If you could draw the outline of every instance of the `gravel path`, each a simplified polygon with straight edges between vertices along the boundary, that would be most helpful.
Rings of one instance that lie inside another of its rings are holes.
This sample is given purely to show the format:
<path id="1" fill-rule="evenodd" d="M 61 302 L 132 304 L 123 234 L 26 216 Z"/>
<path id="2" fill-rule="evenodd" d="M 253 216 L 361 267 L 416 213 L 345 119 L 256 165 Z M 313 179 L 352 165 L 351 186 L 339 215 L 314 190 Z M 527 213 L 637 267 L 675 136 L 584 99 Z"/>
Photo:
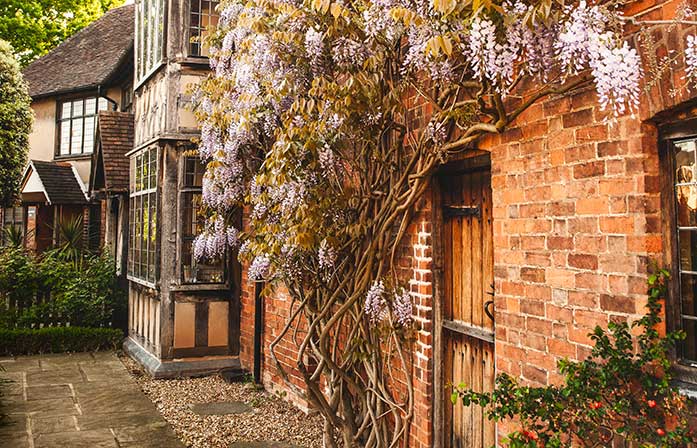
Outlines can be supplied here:
<path id="1" fill-rule="evenodd" d="M 144 374 L 139 365 L 127 356 L 121 356 L 122 361 L 147 396 L 151 399 L 165 419 L 170 423 L 178 437 L 188 446 L 194 448 L 228 448 L 233 442 L 246 441 L 269 441 L 286 442 L 299 447 L 312 448 L 321 448 L 321 439 L 322 419 L 318 416 L 308 416 L 280 398 L 258 390 L 251 383 L 240 383 L 228 384 L 218 376 L 201 378 L 166 380 L 155 380 Z M 191 411 L 191 405 L 198 403 L 217 402 L 222 401 L 238 401 L 246 403 L 254 409 L 248 413 L 219 416 L 213 415 L 200 416 Z"/>

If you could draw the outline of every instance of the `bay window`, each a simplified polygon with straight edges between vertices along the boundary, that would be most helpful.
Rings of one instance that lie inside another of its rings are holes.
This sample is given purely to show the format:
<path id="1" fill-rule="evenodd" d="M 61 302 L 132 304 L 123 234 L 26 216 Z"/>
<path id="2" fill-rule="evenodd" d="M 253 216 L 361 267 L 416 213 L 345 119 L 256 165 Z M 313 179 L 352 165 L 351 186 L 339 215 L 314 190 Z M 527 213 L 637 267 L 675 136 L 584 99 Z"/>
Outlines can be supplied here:
<path id="1" fill-rule="evenodd" d="M 135 55 L 136 81 L 142 80 L 146 77 L 162 62 L 164 38 L 164 20 L 165 4 L 164 0 L 138 0 L 136 3 L 135 44 Z"/>
<path id="2" fill-rule="evenodd" d="M 141 151 L 131 156 L 130 193 L 130 241 L 128 253 L 128 276 L 152 284 L 156 282 L 158 230 L 157 215 L 157 187 L 158 165 L 158 150 L 156 146 Z"/>

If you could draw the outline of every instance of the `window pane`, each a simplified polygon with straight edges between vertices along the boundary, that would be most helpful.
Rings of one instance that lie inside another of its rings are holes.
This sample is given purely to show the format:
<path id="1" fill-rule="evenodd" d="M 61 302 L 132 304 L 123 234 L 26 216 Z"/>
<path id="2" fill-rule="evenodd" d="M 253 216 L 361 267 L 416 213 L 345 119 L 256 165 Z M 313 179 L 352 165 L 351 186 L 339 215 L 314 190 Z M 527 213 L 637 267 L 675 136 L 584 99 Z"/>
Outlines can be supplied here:
<path id="1" fill-rule="evenodd" d="M 689 230 L 679 230 L 679 245 L 680 267 L 682 271 L 693 271 L 697 272 L 697 231 Z"/>
<path id="2" fill-rule="evenodd" d="M 149 176 L 149 188 L 156 188 L 157 159 L 157 149 L 149 149 L 149 163 L 150 167 Z"/>
<path id="3" fill-rule="evenodd" d="M 69 120 L 61 122 L 61 126 L 60 133 L 61 133 L 60 152 L 61 155 L 66 155 L 70 154 L 70 126 L 71 122 Z"/>
<path id="4" fill-rule="evenodd" d="M 691 320 L 683 319 L 683 329 L 686 333 L 687 337 L 686 338 L 681 345 L 682 345 L 682 353 L 684 358 L 691 361 L 697 361 L 697 321 Z"/>
<path id="5" fill-rule="evenodd" d="M 96 117 L 92 116 L 85 119 L 85 128 L 84 133 L 85 133 L 83 149 L 82 150 L 83 153 L 90 153 L 93 151 L 95 132 L 95 125 Z"/>
<path id="6" fill-rule="evenodd" d="M 150 221 L 150 230 L 149 234 L 150 238 L 149 244 L 148 271 L 148 278 L 151 282 L 155 282 L 156 252 L 157 223 L 156 204 L 156 194 L 150 193 L 149 202 L 150 209 L 149 213 Z"/>
<path id="7" fill-rule="evenodd" d="M 61 113 L 61 118 L 66 119 L 66 118 L 70 118 L 71 114 L 71 103 L 69 102 L 65 102 L 67 103 L 63 103 Z"/>
<path id="8" fill-rule="evenodd" d="M 681 313 L 685 315 L 697 316 L 697 310 L 695 307 L 695 297 L 697 297 L 697 276 L 689 274 L 681 274 L 681 289 L 682 306 Z"/>
<path id="9" fill-rule="evenodd" d="M 99 98 L 98 106 L 99 111 L 103 111 L 108 110 L 108 104 L 107 100 L 103 98 Z"/>
<path id="10" fill-rule="evenodd" d="M 84 109 L 83 100 L 77 100 L 73 102 L 73 108 L 72 117 L 76 117 L 84 115 Z"/>
<path id="11" fill-rule="evenodd" d="M 96 98 L 89 98 L 85 100 L 85 115 L 92 115 L 96 113 Z"/>
<path id="12" fill-rule="evenodd" d="M 680 185 L 676 187 L 676 209 L 678 226 L 686 227 L 687 226 L 693 227 L 697 226 L 697 185 Z"/>
<path id="13" fill-rule="evenodd" d="M 129 217 L 130 229 L 128 249 L 128 264 L 127 262 L 128 270 L 128 274 L 133 276 L 133 255 L 134 245 L 135 223 L 134 215 L 135 207 L 135 202 L 132 197 L 129 201 Z"/>
<path id="14" fill-rule="evenodd" d="M 190 43 L 190 53 L 195 56 L 207 56 L 207 48 L 202 44 L 218 22 L 218 13 L 216 9 L 219 1 L 201 0 L 192 0 L 189 29 Z"/>
<path id="15" fill-rule="evenodd" d="M 695 182 L 697 178 L 695 175 L 695 141 L 687 141 L 675 143 L 675 180 L 676 184 L 691 182 Z"/>
<path id="16" fill-rule="evenodd" d="M 72 124 L 71 149 L 72 154 L 79 153 L 82 145 L 83 127 L 83 118 L 72 119 Z"/>
<path id="17" fill-rule="evenodd" d="M 185 163 L 185 174 L 184 183 L 186 187 L 201 187 L 203 175 L 205 168 L 198 157 L 187 157 Z"/>

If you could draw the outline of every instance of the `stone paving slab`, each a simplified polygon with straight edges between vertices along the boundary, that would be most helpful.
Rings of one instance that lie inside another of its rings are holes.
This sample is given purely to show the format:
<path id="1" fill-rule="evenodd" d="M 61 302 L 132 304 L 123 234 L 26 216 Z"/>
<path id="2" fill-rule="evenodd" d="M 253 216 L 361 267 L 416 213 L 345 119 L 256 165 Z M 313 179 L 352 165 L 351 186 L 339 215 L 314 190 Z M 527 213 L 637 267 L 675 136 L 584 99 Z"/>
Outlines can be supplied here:
<path id="1" fill-rule="evenodd" d="M 45 355 L 11 358 L 0 358 L 0 377 L 13 382 L 0 386 L 4 389 L 5 411 L 9 416 L 9 424 L 0 428 L 0 447 L 15 448 L 113 448 L 179 448 L 184 446 L 177 438 L 169 425 L 162 417 L 155 406 L 143 393 L 114 353 L 102 352 L 96 353 Z"/>

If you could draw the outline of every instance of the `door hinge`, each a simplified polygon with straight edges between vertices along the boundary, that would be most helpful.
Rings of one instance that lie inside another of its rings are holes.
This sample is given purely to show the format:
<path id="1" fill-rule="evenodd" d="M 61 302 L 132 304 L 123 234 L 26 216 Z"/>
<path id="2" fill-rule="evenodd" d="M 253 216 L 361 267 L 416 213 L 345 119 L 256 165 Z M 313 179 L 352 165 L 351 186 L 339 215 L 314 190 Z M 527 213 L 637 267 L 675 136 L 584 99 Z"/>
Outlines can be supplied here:
<path id="1" fill-rule="evenodd" d="M 469 206 L 444 206 L 443 209 L 444 217 L 455 217 L 459 216 L 470 217 L 481 217 L 481 209 L 479 205 L 471 205 Z"/>

